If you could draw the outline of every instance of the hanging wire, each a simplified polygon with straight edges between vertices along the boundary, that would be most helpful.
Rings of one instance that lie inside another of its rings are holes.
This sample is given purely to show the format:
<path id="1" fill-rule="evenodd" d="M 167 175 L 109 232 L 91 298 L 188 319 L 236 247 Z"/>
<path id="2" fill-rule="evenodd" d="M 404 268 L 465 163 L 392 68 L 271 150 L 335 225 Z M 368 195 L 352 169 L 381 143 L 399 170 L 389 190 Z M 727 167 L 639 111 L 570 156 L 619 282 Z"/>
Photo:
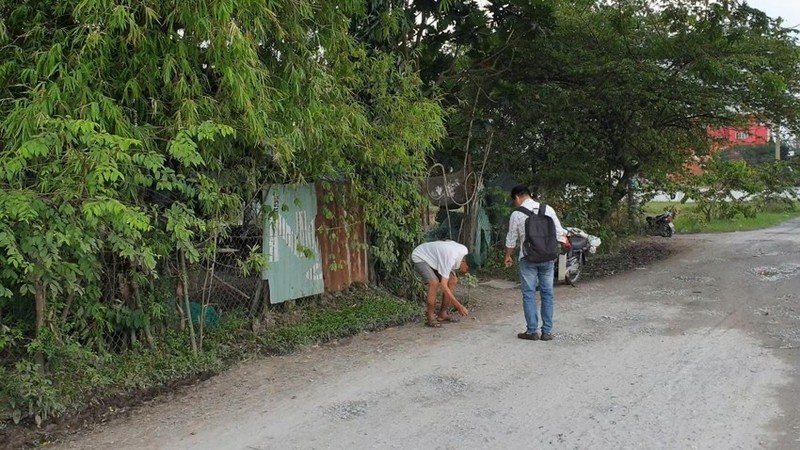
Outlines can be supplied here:
<path id="1" fill-rule="evenodd" d="M 465 149 L 465 155 L 463 167 L 464 173 L 463 183 L 466 196 L 464 203 L 458 202 L 455 197 L 455 192 L 453 192 L 452 201 L 461 208 L 468 205 L 473 202 L 477 194 L 479 187 L 483 180 L 483 172 L 485 168 L 493 136 L 493 132 L 490 136 L 480 173 L 480 177 L 473 171 L 467 173 L 467 164 L 469 157 L 469 152 L 472 136 L 474 123 L 478 102 L 482 89 L 478 87 L 473 105 Z M 449 190 L 449 185 L 447 181 L 447 173 L 445 167 L 440 163 L 435 163 L 428 171 L 426 178 L 426 194 L 438 203 L 443 196 L 448 196 Z M 431 195 L 430 182 L 432 171 L 438 167 L 441 168 L 442 174 L 444 195 L 435 198 Z M 449 200 L 445 205 L 448 227 L 448 236 L 452 241 L 452 224 L 450 215 Z M 474 178 L 474 185 L 471 193 L 467 192 L 469 184 L 470 177 Z M 460 223 L 459 230 L 463 228 L 466 217 L 466 210 Z"/>
<path id="2" fill-rule="evenodd" d="M 429 168 L 426 177 L 426 193 L 430 198 L 439 203 L 442 198 L 447 198 L 446 202 L 444 206 L 447 214 L 448 231 L 448 235 L 451 240 L 453 239 L 449 204 L 453 203 L 461 208 L 468 205 L 474 201 L 478 193 L 480 186 L 483 181 L 483 176 L 492 144 L 493 136 L 492 132 L 488 142 L 479 174 L 474 171 L 467 173 L 467 160 L 468 156 L 465 157 L 463 186 L 465 191 L 466 197 L 464 202 L 459 202 L 456 198 L 455 191 L 451 197 L 450 192 L 446 169 L 442 163 L 436 163 Z M 442 171 L 442 176 L 443 194 L 436 196 L 432 194 L 430 183 L 434 170 L 438 168 Z M 469 184 L 470 177 L 474 178 L 474 183 L 471 192 L 467 191 Z M 463 216 L 461 223 L 462 228 L 466 216 Z"/>

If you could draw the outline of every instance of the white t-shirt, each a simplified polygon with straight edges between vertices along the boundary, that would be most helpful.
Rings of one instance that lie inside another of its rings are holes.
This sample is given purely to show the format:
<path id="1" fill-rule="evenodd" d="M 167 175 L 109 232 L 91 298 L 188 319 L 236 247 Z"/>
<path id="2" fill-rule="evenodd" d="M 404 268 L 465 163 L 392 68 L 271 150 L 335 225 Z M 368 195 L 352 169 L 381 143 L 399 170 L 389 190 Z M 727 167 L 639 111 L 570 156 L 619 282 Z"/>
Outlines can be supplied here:
<path id="1" fill-rule="evenodd" d="M 506 238 L 506 248 L 515 248 L 524 241 L 525 235 L 525 222 L 528 216 L 520 211 L 513 211 L 509 220 L 509 229 Z M 567 233 L 563 228 L 553 208 L 548 205 L 545 211 L 545 215 L 549 216 L 553 220 L 558 241 L 564 243 L 567 239 Z M 527 199 L 520 205 L 535 213 L 538 213 L 539 207 L 539 203 L 531 199 Z M 519 251 L 519 257 L 521 260 L 524 256 L 522 251 Z"/>
<path id="2" fill-rule="evenodd" d="M 413 263 L 425 262 L 440 274 L 442 279 L 449 279 L 450 273 L 458 268 L 462 260 L 468 253 L 467 247 L 455 241 L 434 241 L 421 244 L 414 249 L 411 256 Z"/>

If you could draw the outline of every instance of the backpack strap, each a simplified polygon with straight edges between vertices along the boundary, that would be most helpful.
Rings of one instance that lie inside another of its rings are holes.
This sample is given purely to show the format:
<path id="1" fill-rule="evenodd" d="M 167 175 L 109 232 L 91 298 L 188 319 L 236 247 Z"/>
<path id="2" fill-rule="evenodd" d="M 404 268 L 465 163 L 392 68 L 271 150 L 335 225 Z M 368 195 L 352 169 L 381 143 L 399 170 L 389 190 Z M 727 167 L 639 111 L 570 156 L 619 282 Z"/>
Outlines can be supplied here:
<path id="1" fill-rule="evenodd" d="M 512 211 L 521 212 L 529 216 L 533 215 L 533 212 L 530 210 L 524 207 L 521 206 L 516 208 Z"/>
<path id="2" fill-rule="evenodd" d="M 516 211 L 521 212 L 529 216 L 534 215 L 533 211 L 530 210 L 524 207 L 521 206 L 516 208 L 512 211 Z M 539 206 L 538 210 L 538 215 L 543 216 L 545 215 L 545 210 L 546 212 L 547 205 L 543 203 L 540 203 Z"/>
<path id="3" fill-rule="evenodd" d="M 540 202 L 539 207 L 538 215 L 543 216 L 545 215 L 545 210 L 546 212 L 547 205 L 543 203 L 541 203 Z"/>

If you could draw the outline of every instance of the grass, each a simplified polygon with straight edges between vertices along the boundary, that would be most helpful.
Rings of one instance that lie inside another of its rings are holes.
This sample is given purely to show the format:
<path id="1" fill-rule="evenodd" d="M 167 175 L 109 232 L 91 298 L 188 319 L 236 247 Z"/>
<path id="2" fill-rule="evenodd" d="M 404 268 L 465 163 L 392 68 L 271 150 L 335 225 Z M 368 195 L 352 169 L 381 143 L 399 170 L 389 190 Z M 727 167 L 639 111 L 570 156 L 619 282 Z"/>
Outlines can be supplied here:
<path id="1" fill-rule="evenodd" d="M 272 313 L 273 323 L 262 333 L 252 333 L 245 318 L 229 316 L 215 330 L 210 330 L 204 340 L 204 351 L 196 356 L 192 354 L 186 332 L 171 330 L 158 338 L 156 348 L 139 347 L 121 354 L 98 355 L 76 344 L 50 347 L 49 372 L 42 374 L 31 360 L 25 359 L 14 367 L 0 367 L 0 423 L 11 418 L 44 421 L 49 418 L 85 412 L 98 405 L 126 406 L 151 392 L 168 391 L 172 385 L 204 378 L 217 373 L 255 354 L 285 354 L 307 345 L 324 342 L 405 323 L 424 316 L 421 303 L 402 300 L 376 291 L 369 290 L 342 295 L 335 299 L 313 299 L 295 302 L 290 311 Z"/>
<path id="2" fill-rule="evenodd" d="M 337 308 L 307 309 L 299 320 L 281 326 L 266 335 L 262 340 L 262 349 L 269 353 L 283 354 L 302 346 L 318 342 L 326 342 L 364 332 L 401 324 L 423 316 L 421 304 L 396 300 L 377 295 L 368 295 Z"/>
<path id="3" fill-rule="evenodd" d="M 716 233 L 740 231 L 748 231 L 767 228 L 777 225 L 791 219 L 800 217 L 800 203 L 796 204 L 794 211 L 775 211 L 759 212 L 756 217 L 747 218 L 740 215 L 728 220 L 713 220 L 707 223 L 695 210 L 695 204 L 691 203 L 682 204 L 678 202 L 651 202 L 646 205 L 645 211 L 649 215 L 659 214 L 674 207 L 677 211 L 674 221 L 677 233 Z"/>

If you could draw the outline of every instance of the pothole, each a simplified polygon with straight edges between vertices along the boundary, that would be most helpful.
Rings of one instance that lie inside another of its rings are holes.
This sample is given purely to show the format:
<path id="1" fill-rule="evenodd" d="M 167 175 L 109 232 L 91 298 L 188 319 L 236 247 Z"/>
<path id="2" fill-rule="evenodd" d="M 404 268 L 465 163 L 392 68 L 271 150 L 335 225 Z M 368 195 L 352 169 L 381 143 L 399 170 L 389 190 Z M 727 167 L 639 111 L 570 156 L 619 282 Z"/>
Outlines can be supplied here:
<path id="1" fill-rule="evenodd" d="M 659 335 L 663 333 L 662 328 L 658 326 L 648 325 L 638 325 L 629 329 L 629 333 L 633 335 L 643 335 L 650 336 Z"/>
<path id="2" fill-rule="evenodd" d="M 567 343 L 576 344 L 582 344 L 594 342 L 601 340 L 601 334 L 596 331 L 582 332 L 578 332 L 574 333 L 565 331 L 557 334 L 556 339 Z"/>
<path id="3" fill-rule="evenodd" d="M 340 420 L 350 420 L 358 417 L 363 416 L 367 413 L 368 406 L 368 402 L 364 401 L 350 401 L 334 404 L 327 409 L 328 414 Z"/>
<path id="4" fill-rule="evenodd" d="M 444 394 L 458 394 L 468 390 L 468 385 L 458 377 L 453 376 L 431 375 L 426 378 L 427 383 L 432 386 L 437 391 Z"/>
<path id="5" fill-rule="evenodd" d="M 667 297 L 671 298 L 680 297 L 687 295 L 689 291 L 682 289 L 657 289 L 653 290 L 644 292 L 644 294 L 650 296 L 663 297 Z"/>
<path id="6" fill-rule="evenodd" d="M 763 307 L 755 309 L 753 314 L 763 316 L 781 317 L 788 318 L 793 320 L 800 321 L 800 311 L 792 307 L 784 305 L 776 305 L 778 306 L 767 307 Z"/>
<path id="7" fill-rule="evenodd" d="M 697 276 L 679 275 L 672 278 L 678 281 L 691 282 L 706 283 L 710 283 L 714 281 L 714 279 L 710 277 L 701 276 Z"/>
<path id="8" fill-rule="evenodd" d="M 792 278 L 800 274 L 800 264 L 786 264 L 781 266 L 767 266 L 757 267 L 751 270 L 762 281 L 774 282 L 779 280 Z"/>
<path id="9" fill-rule="evenodd" d="M 749 256 L 756 258 L 767 257 L 773 257 L 786 255 L 791 253 L 790 252 L 784 251 L 779 251 L 781 250 L 776 251 L 762 250 L 758 249 L 749 253 Z"/>

